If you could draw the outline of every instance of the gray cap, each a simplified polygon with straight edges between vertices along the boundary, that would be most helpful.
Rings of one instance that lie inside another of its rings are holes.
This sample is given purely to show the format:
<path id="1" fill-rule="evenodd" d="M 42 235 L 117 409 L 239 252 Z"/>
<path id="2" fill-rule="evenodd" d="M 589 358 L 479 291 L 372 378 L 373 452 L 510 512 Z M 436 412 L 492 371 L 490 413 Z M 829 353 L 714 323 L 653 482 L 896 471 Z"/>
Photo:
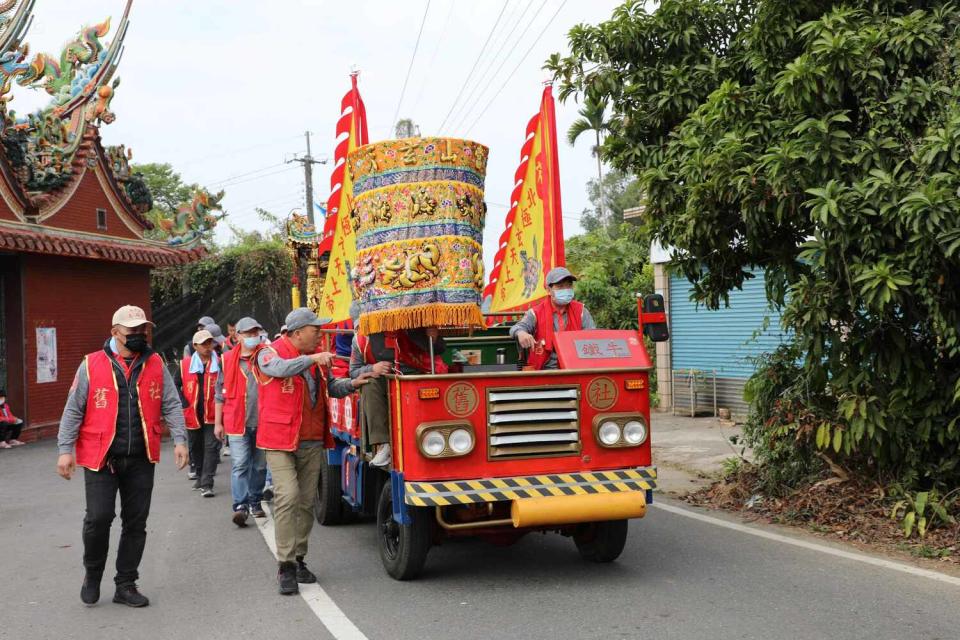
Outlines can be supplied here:
<path id="1" fill-rule="evenodd" d="M 285 320 L 285 325 L 289 333 L 308 326 L 322 326 L 329 323 L 330 319 L 320 319 L 311 309 L 304 307 L 292 310 L 287 316 Z"/>
<path id="2" fill-rule="evenodd" d="M 203 316 L 198 320 L 197 325 L 200 326 L 206 327 L 206 326 L 215 324 L 216 322 L 212 317 L 208 316 Z"/>
<path id="3" fill-rule="evenodd" d="M 210 324 L 206 325 L 206 329 L 210 334 L 214 340 L 217 344 L 223 344 L 226 340 L 224 336 L 221 328 L 216 324 Z"/>
<path id="4" fill-rule="evenodd" d="M 545 281 L 548 287 L 559 283 L 567 279 L 578 280 L 566 267 L 555 267 L 547 273 Z"/>
<path id="5" fill-rule="evenodd" d="M 262 329 L 262 326 L 254 319 L 250 317 L 244 317 L 236 322 L 235 328 L 238 333 L 244 333 L 256 329 Z"/>

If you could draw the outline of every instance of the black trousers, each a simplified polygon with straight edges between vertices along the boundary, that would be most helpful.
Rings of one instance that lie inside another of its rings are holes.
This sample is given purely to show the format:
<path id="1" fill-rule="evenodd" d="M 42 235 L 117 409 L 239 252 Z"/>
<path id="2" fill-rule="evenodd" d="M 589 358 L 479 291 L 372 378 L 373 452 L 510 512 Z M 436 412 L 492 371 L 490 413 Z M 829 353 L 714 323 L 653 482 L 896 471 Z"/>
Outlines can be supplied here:
<path id="1" fill-rule="evenodd" d="M 188 430 L 188 442 L 190 457 L 194 465 L 194 469 L 198 476 L 201 488 L 213 488 L 215 475 L 220 457 L 220 442 L 215 438 L 213 425 L 204 425 L 199 429 Z"/>
<path id="2" fill-rule="evenodd" d="M 0 440 L 5 442 L 10 440 L 19 439 L 23 425 L 22 419 L 15 423 L 0 423 Z"/>
<path id="3" fill-rule="evenodd" d="M 154 482 L 155 466 L 143 456 L 112 457 L 100 471 L 85 470 L 86 513 L 83 524 L 84 564 L 88 574 L 98 578 L 104 573 L 108 553 L 111 524 L 115 517 L 115 507 L 118 491 L 120 496 L 122 526 L 117 554 L 115 584 L 121 585 L 134 583 L 139 577 L 138 569 L 144 550 L 146 538 L 146 524 L 149 513 Z"/>

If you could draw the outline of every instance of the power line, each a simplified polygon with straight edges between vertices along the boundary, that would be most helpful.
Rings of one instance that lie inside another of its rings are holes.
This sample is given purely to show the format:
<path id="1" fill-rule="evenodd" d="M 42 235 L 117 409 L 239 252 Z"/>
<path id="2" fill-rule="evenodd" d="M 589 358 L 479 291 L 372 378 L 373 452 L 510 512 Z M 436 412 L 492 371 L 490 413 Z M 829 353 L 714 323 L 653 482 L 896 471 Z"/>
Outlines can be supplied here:
<path id="1" fill-rule="evenodd" d="M 297 167 L 287 167 L 276 171 L 259 175 L 227 184 L 221 184 L 218 186 L 222 188 L 235 186 L 249 182 L 288 172 L 296 168 Z"/>
<path id="2" fill-rule="evenodd" d="M 476 99 L 462 118 L 458 125 L 462 128 L 473 114 L 474 110 L 480 103 L 481 97 L 485 97 L 494 80 L 499 77 L 504 67 L 510 60 L 520 43 L 524 42 L 525 37 L 540 15 L 548 0 L 543 0 L 530 20 L 523 29 L 504 58 L 502 60 L 494 72 L 487 80 Z"/>
<path id="3" fill-rule="evenodd" d="M 441 28 L 441 33 L 427 66 L 428 73 L 422 84 L 413 107 L 411 108 L 411 112 L 415 112 L 419 105 L 426 87 L 430 84 L 431 77 L 429 73 L 433 66 L 440 48 L 444 40 L 452 15 L 455 4 L 454 0 L 449 0 L 449 9 L 447 15 Z"/>
<path id="4" fill-rule="evenodd" d="M 458 103 L 484 52 L 503 15 L 509 0 L 504 0 L 504 4 L 484 42 L 479 54 L 459 91 L 450 109 L 438 128 L 438 133 L 442 133 L 447 122 Z"/>
<path id="5" fill-rule="evenodd" d="M 218 185 L 239 178 L 244 177 L 258 173 L 284 165 L 283 162 L 266 166 L 258 169 L 243 173 L 234 175 L 220 180 L 212 181 L 204 181 L 209 185 Z"/>
<path id="6" fill-rule="evenodd" d="M 401 92 L 393 119 L 389 126 L 393 128 L 396 124 L 409 79 L 415 60 L 429 11 L 431 0 L 427 0 L 426 6 L 411 58 Z"/>
<path id="7" fill-rule="evenodd" d="M 510 41 L 517 28 L 523 21 L 527 13 L 534 4 L 531 0 L 531 2 L 524 2 L 523 10 L 518 17 L 509 16 L 507 21 L 513 25 L 509 31 L 504 30 L 507 35 L 499 45 L 496 51 L 477 77 L 475 82 L 463 101 L 459 110 L 456 111 L 450 124 L 453 125 L 453 120 L 463 120 L 464 113 L 464 109 L 471 111 L 475 105 L 474 97 L 477 90 L 486 78 L 488 72 L 491 70 L 506 46 Z M 451 130 L 456 130 L 457 126 L 451 126 Z M 517 43 L 515 43 L 511 52 L 515 49 Z M 541 10 L 543 6 L 541 3 Z"/>
<path id="8" fill-rule="evenodd" d="M 479 121 L 504 89 L 520 67 L 533 50 L 546 31 L 566 4 L 568 0 L 563 1 L 535 39 L 493 97 L 488 103 L 466 131 L 464 135 L 468 134 Z"/>
<path id="9" fill-rule="evenodd" d="M 214 158 L 241 153 L 277 144 L 281 142 L 285 142 L 294 137 L 299 137 L 299 133 L 297 136 L 285 136 L 281 138 L 275 138 L 271 140 L 244 147 L 220 151 L 216 153 L 189 160 L 176 162 L 179 167 L 190 165 L 195 163 Z"/>
<path id="10" fill-rule="evenodd" d="M 543 0 L 531 19 L 514 42 L 512 46 L 492 75 L 487 80 L 480 92 L 472 103 L 469 96 L 466 102 L 470 104 L 468 109 L 460 115 L 457 126 L 461 127 L 465 124 L 483 96 L 513 54 L 517 47 L 523 40 L 524 37 L 534 23 L 546 4 L 547 0 Z M 523 18 L 521 14 L 521 18 L 515 23 L 511 33 L 516 30 Z M 483 80 L 483 75 L 477 85 L 478 87 Z M 528 10 L 533 4 L 528 4 L 526 8 Z M 494 65 L 492 61 L 488 71 Z"/>

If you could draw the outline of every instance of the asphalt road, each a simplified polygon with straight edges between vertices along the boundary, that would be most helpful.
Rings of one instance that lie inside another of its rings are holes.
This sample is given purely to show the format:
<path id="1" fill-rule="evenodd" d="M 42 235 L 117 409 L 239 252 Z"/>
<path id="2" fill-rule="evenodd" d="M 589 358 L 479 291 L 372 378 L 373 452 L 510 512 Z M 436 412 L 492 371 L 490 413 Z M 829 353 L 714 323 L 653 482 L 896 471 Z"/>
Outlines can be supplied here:
<path id="1" fill-rule="evenodd" d="M 960 637 L 960 587 L 746 535 L 661 510 L 651 510 L 645 520 L 632 523 L 626 551 L 614 565 L 590 565 L 581 561 L 571 541 L 557 536 L 529 536 L 513 547 L 501 548 L 472 540 L 433 548 L 420 580 L 401 584 L 388 578 L 381 568 L 372 524 L 314 529 L 308 561 L 318 574 L 324 590 L 359 630 L 369 639 L 611 638 L 704 639 L 955 639 Z M 184 473 L 175 472 L 168 447 L 158 472 L 140 585 L 152 605 L 140 611 L 112 604 L 108 573 L 100 605 L 86 609 L 78 599 L 82 578 L 80 528 L 83 510 L 83 475 L 67 483 L 54 475 L 55 447 L 50 441 L 0 453 L 0 638 L 13 640 L 90 638 L 134 640 L 247 638 L 320 639 L 333 637 L 304 599 L 276 595 L 274 560 L 257 527 L 237 530 L 229 520 L 228 458 L 217 475 L 217 497 L 206 500 L 191 492 Z"/>

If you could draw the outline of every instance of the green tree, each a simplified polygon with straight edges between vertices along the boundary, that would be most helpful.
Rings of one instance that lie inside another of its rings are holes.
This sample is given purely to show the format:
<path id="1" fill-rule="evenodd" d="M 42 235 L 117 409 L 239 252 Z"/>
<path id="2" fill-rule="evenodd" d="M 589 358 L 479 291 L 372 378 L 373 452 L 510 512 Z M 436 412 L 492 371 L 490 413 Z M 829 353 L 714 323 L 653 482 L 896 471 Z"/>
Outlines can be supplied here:
<path id="1" fill-rule="evenodd" d="M 758 422 L 770 437 L 805 438 L 867 472 L 894 475 L 909 485 L 960 481 L 960 333 L 960 8 L 953 2 L 884 0 L 863 3 L 739 0 L 665 0 L 650 14 L 639 0 L 628 0 L 603 25 L 574 27 L 569 35 L 570 55 L 553 55 L 547 64 L 561 84 L 560 98 L 578 94 L 609 102 L 612 115 L 602 155 L 616 167 L 639 175 L 653 234 L 663 245 L 677 248 L 677 264 L 694 286 L 694 298 L 712 308 L 721 305 L 756 264 L 766 271 L 769 298 L 784 307 L 783 319 L 804 359 L 798 376 L 784 376 L 782 390 L 797 399 L 804 412 L 776 411 Z"/>
<path id="2" fill-rule="evenodd" d="M 587 185 L 588 197 L 593 208 L 584 210 L 581 215 L 580 223 L 585 230 L 590 231 L 603 227 L 611 237 L 618 237 L 624 220 L 624 210 L 639 206 L 643 199 L 639 181 L 633 176 L 617 169 L 612 169 L 603 176 L 602 189 L 597 180 L 590 180 Z M 601 198 L 603 203 L 601 208 Z"/>
<path id="3" fill-rule="evenodd" d="M 189 184 L 184 182 L 180 174 L 176 172 L 169 163 L 148 163 L 146 164 L 135 164 L 131 166 L 132 172 L 141 174 L 152 194 L 155 208 L 159 208 L 167 215 L 174 213 L 179 205 L 184 202 L 190 200 L 196 190 L 200 188 L 197 183 Z"/>
<path id="4" fill-rule="evenodd" d="M 601 137 L 607 129 L 607 123 L 605 118 L 606 102 L 587 94 L 582 107 L 577 111 L 580 117 L 572 123 L 568 130 L 567 138 L 570 145 L 575 146 L 577 140 L 585 133 L 593 132 L 595 139 L 595 144 L 591 150 L 597 161 L 598 179 L 595 184 L 599 191 L 598 204 L 599 217 L 604 218 L 605 207 L 604 188 L 604 179 L 602 167 L 601 148 Z"/>

